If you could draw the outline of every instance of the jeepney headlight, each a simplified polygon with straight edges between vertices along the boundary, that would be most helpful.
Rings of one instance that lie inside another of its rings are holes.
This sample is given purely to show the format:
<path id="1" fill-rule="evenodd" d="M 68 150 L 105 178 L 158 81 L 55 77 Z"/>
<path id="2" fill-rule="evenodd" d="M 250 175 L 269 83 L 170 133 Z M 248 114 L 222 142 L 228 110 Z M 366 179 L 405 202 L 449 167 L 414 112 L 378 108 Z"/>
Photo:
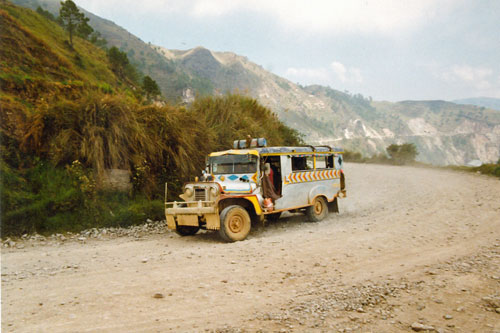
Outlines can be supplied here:
<path id="1" fill-rule="evenodd" d="M 212 197 L 216 197 L 218 193 L 217 189 L 213 187 L 211 187 L 210 192 Z"/>
<path id="2" fill-rule="evenodd" d="M 186 197 L 191 197 L 193 195 L 193 191 L 192 188 L 189 187 L 185 188 L 185 189 L 184 193 Z"/>

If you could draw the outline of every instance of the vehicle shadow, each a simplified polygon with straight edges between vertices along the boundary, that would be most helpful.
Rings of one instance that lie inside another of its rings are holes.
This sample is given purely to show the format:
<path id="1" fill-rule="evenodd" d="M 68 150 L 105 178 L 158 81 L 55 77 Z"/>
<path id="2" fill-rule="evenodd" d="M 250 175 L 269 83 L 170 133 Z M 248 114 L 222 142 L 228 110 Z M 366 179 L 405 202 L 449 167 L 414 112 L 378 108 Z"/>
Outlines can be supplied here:
<path id="1" fill-rule="evenodd" d="M 311 224 L 315 224 L 324 222 L 326 221 L 314 222 L 310 222 L 305 214 L 301 213 L 295 213 L 285 212 L 278 220 L 274 221 L 265 220 L 264 222 L 254 223 L 248 236 L 247 240 L 264 238 L 265 237 L 295 230 L 302 228 L 308 228 Z M 220 238 L 218 230 L 200 230 L 196 235 L 180 237 L 177 239 L 189 243 L 222 244 L 227 244 Z M 330 213 L 330 217 L 336 214 Z"/>

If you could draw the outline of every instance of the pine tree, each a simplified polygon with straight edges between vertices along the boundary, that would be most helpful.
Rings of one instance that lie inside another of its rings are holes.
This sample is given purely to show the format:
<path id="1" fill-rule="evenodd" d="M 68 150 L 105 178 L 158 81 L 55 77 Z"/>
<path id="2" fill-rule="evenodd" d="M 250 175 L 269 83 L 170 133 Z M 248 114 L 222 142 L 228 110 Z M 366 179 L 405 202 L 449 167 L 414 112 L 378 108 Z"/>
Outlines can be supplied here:
<path id="1" fill-rule="evenodd" d="M 149 76 L 145 76 L 143 79 L 143 89 L 145 90 L 148 101 L 150 97 L 150 96 L 154 96 L 161 95 L 161 94 L 160 90 L 156 82 Z"/>
<path id="2" fill-rule="evenodd" d="M 64 28 L 68 31 L 69 35 L 69 44 L 73 47 L 73 35 L 77 34 L 86 39 L 93 31 L 93 30 L 88 24 L 89 19 L 81 12 L 78 9 L 75 3 L 71 0 L 67 0 L 60 3 L 61 5 L 59 13 L 59 17 Z"/>
<path id="3" fill-rule="evenodd" d="M 108 58 L 110 62 L 112 70 L 116 73 L 121 76 L 123 76 L 126 68 L 129 63 L 129 61 L 128 57 L 126 53 L 119 50 L 117 47 L 113 46 L 108 51 Z"/>

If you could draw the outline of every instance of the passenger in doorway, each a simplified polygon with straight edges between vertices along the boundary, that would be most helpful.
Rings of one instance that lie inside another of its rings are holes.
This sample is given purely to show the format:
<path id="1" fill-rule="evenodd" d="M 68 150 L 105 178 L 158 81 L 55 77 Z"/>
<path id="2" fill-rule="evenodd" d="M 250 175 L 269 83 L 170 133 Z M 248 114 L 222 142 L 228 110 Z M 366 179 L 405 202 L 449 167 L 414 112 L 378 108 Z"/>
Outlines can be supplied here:
<path id="1" fill-rule="evenodd" d="M 270 163 L 265 163 L 264 170 L 265 168 L 265 174 L 269 179 L 271 183 L 273 186 L 274 188 L 274 172 L 272 168 L 271 167 Z"/>

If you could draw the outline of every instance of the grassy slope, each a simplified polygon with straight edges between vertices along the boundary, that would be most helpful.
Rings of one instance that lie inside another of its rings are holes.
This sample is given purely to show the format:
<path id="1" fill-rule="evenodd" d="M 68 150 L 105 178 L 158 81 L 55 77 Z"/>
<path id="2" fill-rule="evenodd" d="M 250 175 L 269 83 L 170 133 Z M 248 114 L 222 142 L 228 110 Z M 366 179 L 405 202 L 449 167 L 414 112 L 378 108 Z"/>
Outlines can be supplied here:
<path id="1" fill-rule="evenodd" d="M 0 184 L 2 236 L 36 231 L 45 233 L 64 230 L 73 231 L 88 227 L 125 225 L 162 217 L 162 202 L 154 199 L 161 197 L 164 181 L 169 182 L 170 194 L 177 194 L 183 182 L 198 174 L 204 165 L 205 155 L 210 151 L 229 148 L 236 137 L 267 137 L 272 145 L 295 145 L 299 142 L 297 133 L 283 125 L 271 111 L 261 106 L 254 99 L 236 95 L 200 98 L 189 109 L 169 105 L 159 106 L 144 104 L 136 89 L 127 82 L 122 82 L 109 68 L 105 52 L 84 40 L 75 37 L 74 48 L 68 47 L 66 34 L 59 26 L 28 9 L 8 4 L 0 4 L 1 31 L 0 40 L 2 52 L 0 56 L 2 89 L 1 96 L 0 128 L 2 155 L 0 160 L 1 176 Z M 129 193 L 108 192 L 101 187 L 105 171 L 111 168 L 130 170 L 134 189 Z"/>
<path id="2" fill-rule="evenodd" d="M 127 195 L 115 194 L 105 194 L 111 200 L 97 200 L 97 196 L 89 195 L 80 180 L 84 173 L 67 172 L 63 165 L 56 167 L 49 159 L 58 153 L 48 133 L 70 127 L 65 123 L 72 122 L 75 118 L 68 117 L 71 110 L 78 111 L 79 101 L 89 96 L 102 96 L 104 92 L 125 91 L 129 88 L 119 80 L 109 68 L 105 52 L 86 41 L 75 37 L 73 49 L 67 43 L 67 34 L 61 27 L 30 10 L 2 2 L 0 6 L 0 50 L 0 81 L 2 89 L 0 94 L 2 151 L 1 172 L 2 235 L 33 231 L 43 232 L 63 229 L 74 230 L 95 225 L 98 221 L 102 224 L 132 223 L 143 216 L 143 212 L 133 215 L 134 204 Z M 116 207 L 115 214 L 123 217 L 118 220 L 102 213 L 112 206 Z M 68 146 L 70 141 L 81 140 L 77 135 L 70 135 L 60 146 Z M 69 109 L 65 111 L 57 108 L 62 104 L 69 105 Z M 33 147 L 27 147 L 26 143 L 33 143 Z M 90 179 L 92 174 L 86 171 Z"/>
<path id="3" fill-rule="evenodd" d="M 81 80 L 90 87 L 105 82 L 112 85 L 118 83 L 115 77 L 109 69 L 105 52 L 90 43 L 75 37 L 73 51 L 65 42 L 68 38 L 66 32 L 59 26 L 53 22 L 47 20 L 30 10 L 3 3 L 2 8 L 2 36 L 1 45 L 3 50 L 2 59 L 2 74 L 26 75 L 36 79 L 41 77 L 45 81 L 49 81 L 62 83 L 69 80 Z"/>
<path id="4" fill-rule="evenodd" d="M 90 25 L 97 31 L 99 31 L 108 43 L 108 47 L 115 46 L 127 53 L 128 57 L 135 66 L 145 74 L 150 76 L 158 83 L 163 95 L 167 100 L 175 102 L 179 101 L 184 89 L 189 87 L 194 89 L 201 94 L 211 94 L 213 91 L 213 86 L 211 82 L 193 75 L 189 74 L 171 60 L 166 59 L 155 51 L 151 46 L 111 21 L 104 19 L 85 10 L 81 9 L 90 20 Z M 60 0 L 13 0 L 14 3 L 34 10 L 39 6 L 58 16 L 59 6 Z"/>

